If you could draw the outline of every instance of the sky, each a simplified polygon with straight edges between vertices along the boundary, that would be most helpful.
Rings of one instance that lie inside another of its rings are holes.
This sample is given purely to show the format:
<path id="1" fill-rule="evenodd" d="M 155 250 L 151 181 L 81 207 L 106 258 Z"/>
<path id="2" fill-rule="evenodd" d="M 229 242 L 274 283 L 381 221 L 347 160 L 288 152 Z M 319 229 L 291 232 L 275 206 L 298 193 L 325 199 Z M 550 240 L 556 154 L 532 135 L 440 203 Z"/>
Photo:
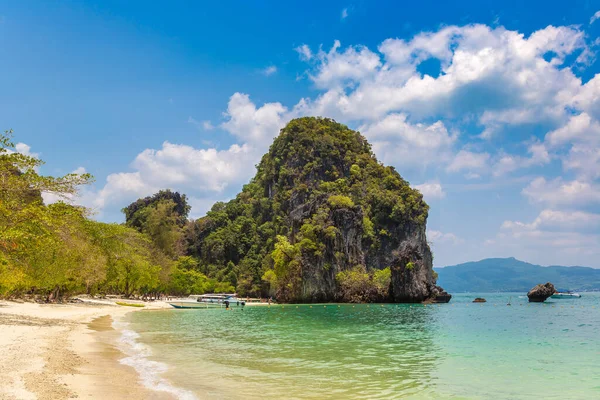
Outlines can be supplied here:
<path id="1" fill-rule="evenodd" d="M 491 257 L 513 257 L 544 265 L 583 265 L 600 269 L 600 1 L 428 1 L 271 1 L 185 2 L 109 1 L 0 1 L 0 129 L 13 129 L 19 152 L 37 155 L 46 162 L 40 172 L 51 175 L 88 171 L 97 180 L 72 201 L 90 207 L 98 221 L 123 222 L 121 207 L 166 187 L 186 194 L 192 206 L 192 218 L 202 217 L 214 202 L 232 199 L 255 173 L 255 166 L 281 128 L 292 118 L 310 115 L 334 118 L 365 135 L 379 160 L 394 167 L 423 194 L 430 207 L 427 228 L 437 267 Z"/>

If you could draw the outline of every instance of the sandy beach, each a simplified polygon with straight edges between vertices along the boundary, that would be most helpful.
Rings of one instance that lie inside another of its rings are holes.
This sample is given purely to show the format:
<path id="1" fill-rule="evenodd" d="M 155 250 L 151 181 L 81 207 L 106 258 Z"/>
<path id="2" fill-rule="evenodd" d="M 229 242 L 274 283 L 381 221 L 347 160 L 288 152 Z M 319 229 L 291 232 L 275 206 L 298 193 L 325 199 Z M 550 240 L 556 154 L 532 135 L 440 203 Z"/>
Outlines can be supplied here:
<path id="1" fill-rule="evenodd" d="M 41 304 L 0 301 L 0 377 L 0 400 L 14 399 L 18 400 L 37 399 L 48 400 L 71 399 L 172 399 L 169 394 L 146 390 L 140 382 L 137 372 L 132 368 L 118 363 L 125 355 L 115 346 L 119 333 L 112 328 L 112 320 L 131 312 L 168 307 L 164 302 L 147 303 L 145 308 L 120 306 L 110 302 L 91 301 L 75 304 Z"/>

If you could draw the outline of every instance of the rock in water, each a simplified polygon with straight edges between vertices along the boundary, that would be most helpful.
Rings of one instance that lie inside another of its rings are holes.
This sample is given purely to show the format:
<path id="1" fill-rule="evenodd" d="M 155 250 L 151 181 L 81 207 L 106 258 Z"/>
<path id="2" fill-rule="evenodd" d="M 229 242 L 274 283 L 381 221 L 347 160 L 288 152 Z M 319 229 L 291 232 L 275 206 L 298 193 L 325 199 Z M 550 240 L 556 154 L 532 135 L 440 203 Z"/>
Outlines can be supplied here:
<path id="1" fill-rule="evenodd" d="M 544 302 L 548 298 L 553 295 L 556 291 L 554 285 L 549 282 L 545 284 L 538 284 L 527 293 L 528 298 L 530 302 Z"/>
<path id="2" fill-rule="evenodd" d="M 227 203 L 216 203 L 207 215 L 188 226 L 186 237 L 188 255 L 197 256 L 208 276 L 233 282 L 240 296 L 273 296 L 280 302 L 326 302 L 331 301 L 354 302 L 448 302 L 451 296 L 436 285 L 436 275 L 432 268 L 432 255 L 425 236 L 428 206 L 419 192 L 411 187 L 394 168 L 380 164 L 372 153 L 370 145 L 362 135 L 330 119 L 306 117 L 293 120 L 282 130 L 258 165 L 256 175 L 233 200 Z"/>
<path id="3" fill-rule="evenodd" d="M 485 303 L 487 302 L 486 299 L 482 298 L 478 298 L 480 297 L 474 299 L 473 303 Z"/>

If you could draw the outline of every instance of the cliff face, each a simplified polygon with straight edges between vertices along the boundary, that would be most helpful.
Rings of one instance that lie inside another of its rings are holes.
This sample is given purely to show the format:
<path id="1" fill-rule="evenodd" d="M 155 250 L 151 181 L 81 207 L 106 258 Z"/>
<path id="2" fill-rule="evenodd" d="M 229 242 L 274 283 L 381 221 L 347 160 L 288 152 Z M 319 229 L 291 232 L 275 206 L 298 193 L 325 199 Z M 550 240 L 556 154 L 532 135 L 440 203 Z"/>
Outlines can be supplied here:
<path id="1" fill-rule="evenodd" d="M 286 302 L 347 301 L 374 301 L 419 302 L 434 298 L 442 291 L 435 286 L 431 253 L 426 240 L 425 231 L 428 208 L 419 192 L 411 188 L 392 167 L 379 164 L 363 136 L 334 121 L 320 118 L 302 118 L 292 121 L 283 129 L 257 167 L 257 175 L 235 199 L 226 204 L 220 203 L 188 229 L 188 242 L 191 255 L 196 255 L 207 265 L 214 266 L 207 273 L 229 275 L 236 280 L 238 292 L 242 294 L 271 294 Z"/>

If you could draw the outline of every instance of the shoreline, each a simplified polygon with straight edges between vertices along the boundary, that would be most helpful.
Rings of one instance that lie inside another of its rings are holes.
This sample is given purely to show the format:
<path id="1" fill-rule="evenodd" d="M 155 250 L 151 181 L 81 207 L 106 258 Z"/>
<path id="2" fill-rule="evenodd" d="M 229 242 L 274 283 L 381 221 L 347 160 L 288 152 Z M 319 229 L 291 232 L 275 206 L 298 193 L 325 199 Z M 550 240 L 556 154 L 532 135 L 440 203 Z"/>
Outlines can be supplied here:
<path id="1" fill-rule="evenodd" d="M 74 304 L 43 304 L 0 301 L 0 346 L 3 350 L 0 354 L 0 399 L 12 400 L 45 399 L 52 400 L 80 398 L 96 399 L 117 398 L 158 400 L 175 398 L 172 394 L 151 390 L 143 385 L 141 376 L 136 369 L 119 361 L 129 356 L 118 347 L 121 332 L 114 329 L 112 322 L 131 312 L 137 312 L 147 309 L 155 310 L 171 307 L 162 302 L 145 303 L 145 308 L 120 306 L 108 301 L 86 301 Z"/>

